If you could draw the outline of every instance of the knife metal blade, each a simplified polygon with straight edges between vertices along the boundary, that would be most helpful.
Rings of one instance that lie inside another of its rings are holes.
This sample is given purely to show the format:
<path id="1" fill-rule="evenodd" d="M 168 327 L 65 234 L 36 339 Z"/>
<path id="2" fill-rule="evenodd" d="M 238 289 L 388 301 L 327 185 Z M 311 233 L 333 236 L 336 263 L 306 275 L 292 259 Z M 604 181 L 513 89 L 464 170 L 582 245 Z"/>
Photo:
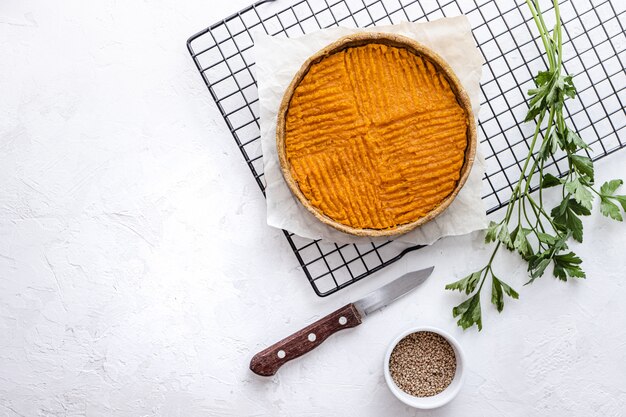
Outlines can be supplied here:
<path id="1" fill-rule="evenodd" d="M 413 290 L 425 281 L 433 273 L 434 265 L 428 268 L 416 271 L 410 272 L 394 280 L 369 294 L 365 297 L 353 303 L 363 318 L 364 317 L 390 304 L 394 301 Z"/>

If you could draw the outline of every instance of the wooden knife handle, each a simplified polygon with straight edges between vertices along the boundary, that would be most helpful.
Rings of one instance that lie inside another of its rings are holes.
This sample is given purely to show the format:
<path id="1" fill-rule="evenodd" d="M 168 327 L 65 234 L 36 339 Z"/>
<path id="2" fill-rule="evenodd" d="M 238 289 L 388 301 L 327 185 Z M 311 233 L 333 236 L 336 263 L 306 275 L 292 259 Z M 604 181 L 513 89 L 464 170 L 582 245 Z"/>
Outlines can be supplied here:
<path id="1" fill-rule="evenodd" d="M 326 316 L 258 353 L 251 360 L 250 365 L 250 369 L 255 373 L 262 376 L 269 376 L 274 375 L 281 366 L 287 362 L 303 355 L 318 346 L 331 335 L 345 328 L 352 328 L 362 323 L 361 317 L 355 306 L 351 303 Z"/>

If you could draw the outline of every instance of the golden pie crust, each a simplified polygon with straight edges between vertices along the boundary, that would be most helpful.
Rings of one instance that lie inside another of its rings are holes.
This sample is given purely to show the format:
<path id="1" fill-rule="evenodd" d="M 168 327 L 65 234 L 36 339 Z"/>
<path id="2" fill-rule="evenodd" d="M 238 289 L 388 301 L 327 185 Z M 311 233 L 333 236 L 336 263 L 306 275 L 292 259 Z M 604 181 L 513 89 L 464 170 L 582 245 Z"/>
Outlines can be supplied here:
<path id="1" fill-rule="evenodd" d="M 469 174 L 476 150 L 476 128 L 469 98 L 458 79 L 444 60 L 424 46 L 406 37 L 380 33 L 361 33 L 342 38 L 309 58 L 296 75 L 284 95 L 277 120 L 277 147 L 282 172 L 290 189 L 302 204 L 321 221 L 346 233 L 363 236 L 389 236 L 405 233 L 431 220 L 447 208 L 464 184 Z"/>

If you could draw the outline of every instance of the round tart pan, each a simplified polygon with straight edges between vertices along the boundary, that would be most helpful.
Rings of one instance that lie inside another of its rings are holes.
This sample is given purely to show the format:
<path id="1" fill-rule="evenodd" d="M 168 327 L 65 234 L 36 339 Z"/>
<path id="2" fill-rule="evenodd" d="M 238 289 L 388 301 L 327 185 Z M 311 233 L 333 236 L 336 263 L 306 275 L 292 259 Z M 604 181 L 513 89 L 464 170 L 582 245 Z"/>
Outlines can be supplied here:
<path id="1" fill-rule="evenodd" d="M 428 222 L 443 212 L 449 206 L 465 183 L 474 161 L 477 143 L 476 125 L 469 97 L 449 65 L 437 54 L 423 45 L 409 38 L 397 35 L 385 33 L 364 32 L 344 37 L 329 45 L 312 56 L 305 62 L 297 73 L 284 94 L 279 111 L 277 121 L 277 148 L 281 170 L 289 188 L 303 206 L 322 222 L 338 230 L 352 235 L 376 237 L 400 235 L 410 231 Z M 467 120 L 467 146 L 464 156 L 464 162 L 460 171 L 460 177 L 453 191 L 425 216 L 414 221 L 383 229 L 357 228 L 338 222 L 328 216 L 310 202 L 300 189 L 292 173 L 286 150 L 286 121 L 290 103 L 296 89 L 311 67 L 329 56 L 346 49 L 365 45 L 370 43 L 381 44 L 393 47 L 403 48 L 430 61 L 444 75 L 456 97 L 457 101 L 466 114 Z"/>

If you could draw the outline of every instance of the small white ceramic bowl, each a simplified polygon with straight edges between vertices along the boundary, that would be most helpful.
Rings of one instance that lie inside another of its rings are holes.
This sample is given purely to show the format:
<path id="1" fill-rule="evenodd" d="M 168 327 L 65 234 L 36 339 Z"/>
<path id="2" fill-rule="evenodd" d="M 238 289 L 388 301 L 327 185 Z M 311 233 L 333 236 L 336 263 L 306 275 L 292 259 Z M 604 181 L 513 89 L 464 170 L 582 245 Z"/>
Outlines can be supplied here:
<path id="1" fill-rule="evenodd" d="M 384 374 L 387 385 L 393 394 L 402 402 L 412 407 L 419 409 L 432 409 L 440 407 L 451 401 L 458 393 L 463 383 L 464 365 L 464 355 L 460 345 L 451 335 L 440 329 L 427 326 L 425 326 L 408 329 L 395 338 L 387 350 L 384 361 Z M 453 348 L 456 356 L 456 370 L 454 378 L 448 387 L 443 391 L 435 396 L 427 397 L 417 397 L 409 394 L 403 391 L 396 385 L 391 376 L 389 368 L 389 363 L 391 354 L 396 345 L 405 337 L 414 332 L 426 331 L 438 334 L 445 338 Z"/>

